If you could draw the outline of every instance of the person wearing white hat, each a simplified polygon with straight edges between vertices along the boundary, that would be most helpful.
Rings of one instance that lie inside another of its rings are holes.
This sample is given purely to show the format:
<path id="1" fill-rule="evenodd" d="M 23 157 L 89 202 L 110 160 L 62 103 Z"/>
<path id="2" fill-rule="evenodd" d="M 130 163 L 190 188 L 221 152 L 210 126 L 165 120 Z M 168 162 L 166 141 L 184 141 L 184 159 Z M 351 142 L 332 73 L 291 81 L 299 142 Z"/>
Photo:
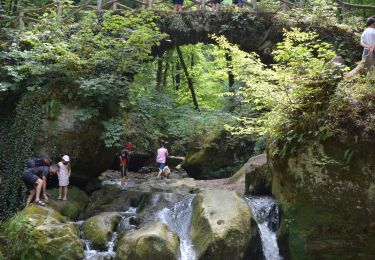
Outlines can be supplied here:
<path id="1" fill-rule="evenodd" d="M 71 173 L 70 158 L 68 155 L 64 155 L 63 157 L 62 155 L 62 161 L 58 163 L 60 170 L 58 174 L 59 186 L 59 195 L 58 200 L 67 200 L 67 194 L 68 190 L 69 180 Z M 62 196 L 62 190 L 64 190 L 64 195 L 62 199 Z"/>

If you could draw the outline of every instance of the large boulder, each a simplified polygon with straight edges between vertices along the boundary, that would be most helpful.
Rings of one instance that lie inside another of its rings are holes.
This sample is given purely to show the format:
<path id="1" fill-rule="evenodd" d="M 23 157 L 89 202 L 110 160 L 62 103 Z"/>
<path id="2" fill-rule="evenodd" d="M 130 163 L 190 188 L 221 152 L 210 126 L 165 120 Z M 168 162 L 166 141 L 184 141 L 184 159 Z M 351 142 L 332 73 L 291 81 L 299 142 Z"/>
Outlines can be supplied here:
<path id="1" fill-rule="evenodd" d="M 97 117 L 90 116 L 85 109 L 75 105 L 63 105 L 56 102 L 56 113 L 48 118 L 42 120 L 42 124 L 41 131 L 38 136 L 34 150 L 36 154 L 48 155 L 53 159 L 58 160 L 61 153 L 68 154 L 72 159 L 72 166 L 73 172 L 71 181 L 77 184 L 85 184 L 91 178 L 96 176 L 113 164 L 117 150 L 106 148 L 104 143 L 101 139 L 103 129 L 103 125 Z"/>
<path id="2" fill-rule="evenodd" d="M 373 218 L 375 214 L 375 179 L 374 175 L 375 163 L 374 159 L 375 155 L 374 143 L 357 142 L 350 147 L 341 140 L 331 138 L 322 144 L 307 145 L 296 153 L 285 158 L 270 157 L 270 164 L 272 172 L 272 192 L 281 204 L 283 216 L 279 233 L 279 243 L 281 252 L 287 259 L 372 259 L 375 254 L 375 222 Z"/>
<path id="3" fill-rule="evenodd" d="M 85 239 L 91 241 L 92 248 L 102 250 L 106 249 L 107 240 L 110 238 L 115 228 L 121 219 L 121 215 L 115 212 L 104 212 L 88 219 L 87 219 L 83 225 L 83 234 Z"/>
<path id="4" fill-rule="evenodd" d="M 116 245 L 116 259 L 127 260 L 142 260 L 146 259 L 161 260 L 169 259 L 167 260 L 178 259 L 179 253 L 179 239 L 176 233 L 170 231 L 166 225 L 159 222 L 154 222 L 148 224 L 137 230 L 129 233 L 125 233 L 118 241 Z"/>
<path id="5" fill-rule="evenodd" d="M 196 250 L 197 255 L 199 259 L 244 259 L 249 247 L 251 236 L 251 211 L 246 201 L 235 192 L 219 190 L 206 190 L 196 196 L 193 202 L 193 214 L 191 230 L 192 240 Z"/>
<path id="6" fill-rule="evenodd" d="M 30 205 L 4 224 L 5 230 L 3 231 L 6 236 L 6 241 L 7 253 L 11 254 L 10 258 L 15 259 L 82 259 L 84 255 L 84 246 L 79 237 L 79 230 L 75 224 L 67 221 L 67 219 L 51 208 L 47 207 L 41 207 L 34 205 Z"/>
<path id="7" fill-rule="evenodd" d="M 94 191 L 90 197 L 89 202 L 83 214 L 83 218 L 88 218 L 96 215 L 102 212 L 110 212 L 114 211 L 119 212 L 123 212 L 129 209 L 129 207 L 140 207 L 143 202 L 150 196 L 149 192 L 134 190 L 120 191 L 116 185 L 104 185 L 101 189 Z"/>
<path id="8" fill-rule="evenodd" d="M 191 177 L 198 179 L 207 179 L 224 178 L 229 177 L 235 173 L 238 169 L 253 153 L 254 142 L 247 137 L 232 136 L 224 131 L 223 133 L 211 140 L 207 140 L 205 144 L 198 150 L 189 153 L 181 165 Z"/>
<path id="9" fill-rule="evenodd" d="M 58 188 L 47 190 L 50 194 L 50 199 L 47 204 L 52 207 L 63 215 L 74 221 L 77 220 L 81 213 L 83 213 L 86 206 L 89 200 L 88 195 L 83 191 L 76 187 L 72 186 L 68 188 L 68 201 L 57 200 L 58 196 Z"/>

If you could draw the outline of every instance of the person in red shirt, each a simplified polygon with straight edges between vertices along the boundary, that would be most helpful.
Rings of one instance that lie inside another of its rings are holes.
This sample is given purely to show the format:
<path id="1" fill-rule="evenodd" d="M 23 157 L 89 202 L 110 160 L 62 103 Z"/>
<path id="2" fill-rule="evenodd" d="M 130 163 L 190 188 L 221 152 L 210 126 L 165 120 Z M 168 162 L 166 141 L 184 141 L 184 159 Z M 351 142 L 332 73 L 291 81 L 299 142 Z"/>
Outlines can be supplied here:
<path id="1" fill-rule="evenodd" d="M 132 148 L 132 144 L 129 142 L 127 142 L 124 146 L 124 147 L 121 151 L 119 156 L 121 169 L 121 183 L 120 190 L 125 190 L 126 183 L 127 169 L 129 162 L 130 156 L 130 152 Z"/>

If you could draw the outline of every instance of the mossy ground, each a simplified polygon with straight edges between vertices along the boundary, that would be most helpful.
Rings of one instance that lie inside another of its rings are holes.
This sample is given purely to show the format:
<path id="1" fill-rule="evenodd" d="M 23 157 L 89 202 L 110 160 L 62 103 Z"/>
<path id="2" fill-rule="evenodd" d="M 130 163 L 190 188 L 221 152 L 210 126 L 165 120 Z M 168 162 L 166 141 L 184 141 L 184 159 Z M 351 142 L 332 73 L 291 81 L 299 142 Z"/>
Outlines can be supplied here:
<path id="1" fill-rule="evenodd" d="M 50 200 L 47 204 L 53 208 L 58 211 L 63 215 L 74 221 L 78 219 L 80 215 L 84 211 L 89 199 L 88 195 L 83 191 L 76 187 L 73 186 L 68 188 L 68 201 L 57 200 L 58 196 L 58 188 L 47 190 L 50 194 Z"/>
<path id="2" fill-rule="evenodd" d="M 73 223 L 69 223 L 66 218 L 53 209 L 47 207 L 43 208 L 35 205 L 31 205 L 7 221 L 3 226 L 2 233 L 6 235 L 4 249 L 5 257 L 11 259 L 79 259 L 83 257 L 83 244 L 78 235 L 78 229 Z"/>

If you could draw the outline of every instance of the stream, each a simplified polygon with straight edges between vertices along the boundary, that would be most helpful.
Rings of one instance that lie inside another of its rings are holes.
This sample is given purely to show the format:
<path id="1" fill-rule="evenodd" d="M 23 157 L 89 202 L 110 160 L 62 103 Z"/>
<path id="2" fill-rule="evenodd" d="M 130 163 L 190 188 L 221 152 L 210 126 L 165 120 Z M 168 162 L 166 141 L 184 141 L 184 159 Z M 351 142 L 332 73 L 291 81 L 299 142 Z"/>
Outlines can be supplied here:
<path id="1" fill-rule="evenodd" d="M 279 224 L 279 207 L 277 202 L 274 198 L 270 197 L 262 196 L 249 196 L 245 198 L 252 210 L 253 216 L 257 222 L 262 244 L 262 250 L 265 260 L 279 260 L 283 259 L 279 253 L 279 249 L 277 243 L 276 231 L 277 231 Z"/>
<path id="2" fill-rule="evenodd" d="M 151 197 L 149 203 L 154 212 L 148 221 L 158 220 L 167 225 L 169 229 L 177 233 L 180 239 L 180 251 L 179 260 L 196 260 L 197 258 L 189 232 L 190 233 L 193 209 L 192 204 L 195 194 L 190 194 L 180 195 L 172 193 L 160 192 L 154 192 Z M 252 211 L 253 217 L 257 223 L 262 249 L 261 251 L 263 255 L 262 259 L 269 260 L 282 260 L 277 243 L 276 233 L 279 226 L 279 207 L 278 203 L 274 198 L 266 196 L 246 196 L 245 199 Z M 115 231 L 107 243 L 107 251 L 101 251 L 95 250 L 90 247 L 90 241 L 84 240 L 83 235 L 81 231 L 81 238 L 85 245 L 84 260 L 104 260 L 114 259 L 116 255 L 114 249 L 118 235 L 122 232 L 133 230 L 138 228 L 134 220 L 137 216 L 137 208 L 131 207 L 123 212 L 119 212 L 122 218 Z M 105 185 L 117 185 L 116 181 L 108 181 Z M 81 230 L 84 221 L 75 222 Z"/>

